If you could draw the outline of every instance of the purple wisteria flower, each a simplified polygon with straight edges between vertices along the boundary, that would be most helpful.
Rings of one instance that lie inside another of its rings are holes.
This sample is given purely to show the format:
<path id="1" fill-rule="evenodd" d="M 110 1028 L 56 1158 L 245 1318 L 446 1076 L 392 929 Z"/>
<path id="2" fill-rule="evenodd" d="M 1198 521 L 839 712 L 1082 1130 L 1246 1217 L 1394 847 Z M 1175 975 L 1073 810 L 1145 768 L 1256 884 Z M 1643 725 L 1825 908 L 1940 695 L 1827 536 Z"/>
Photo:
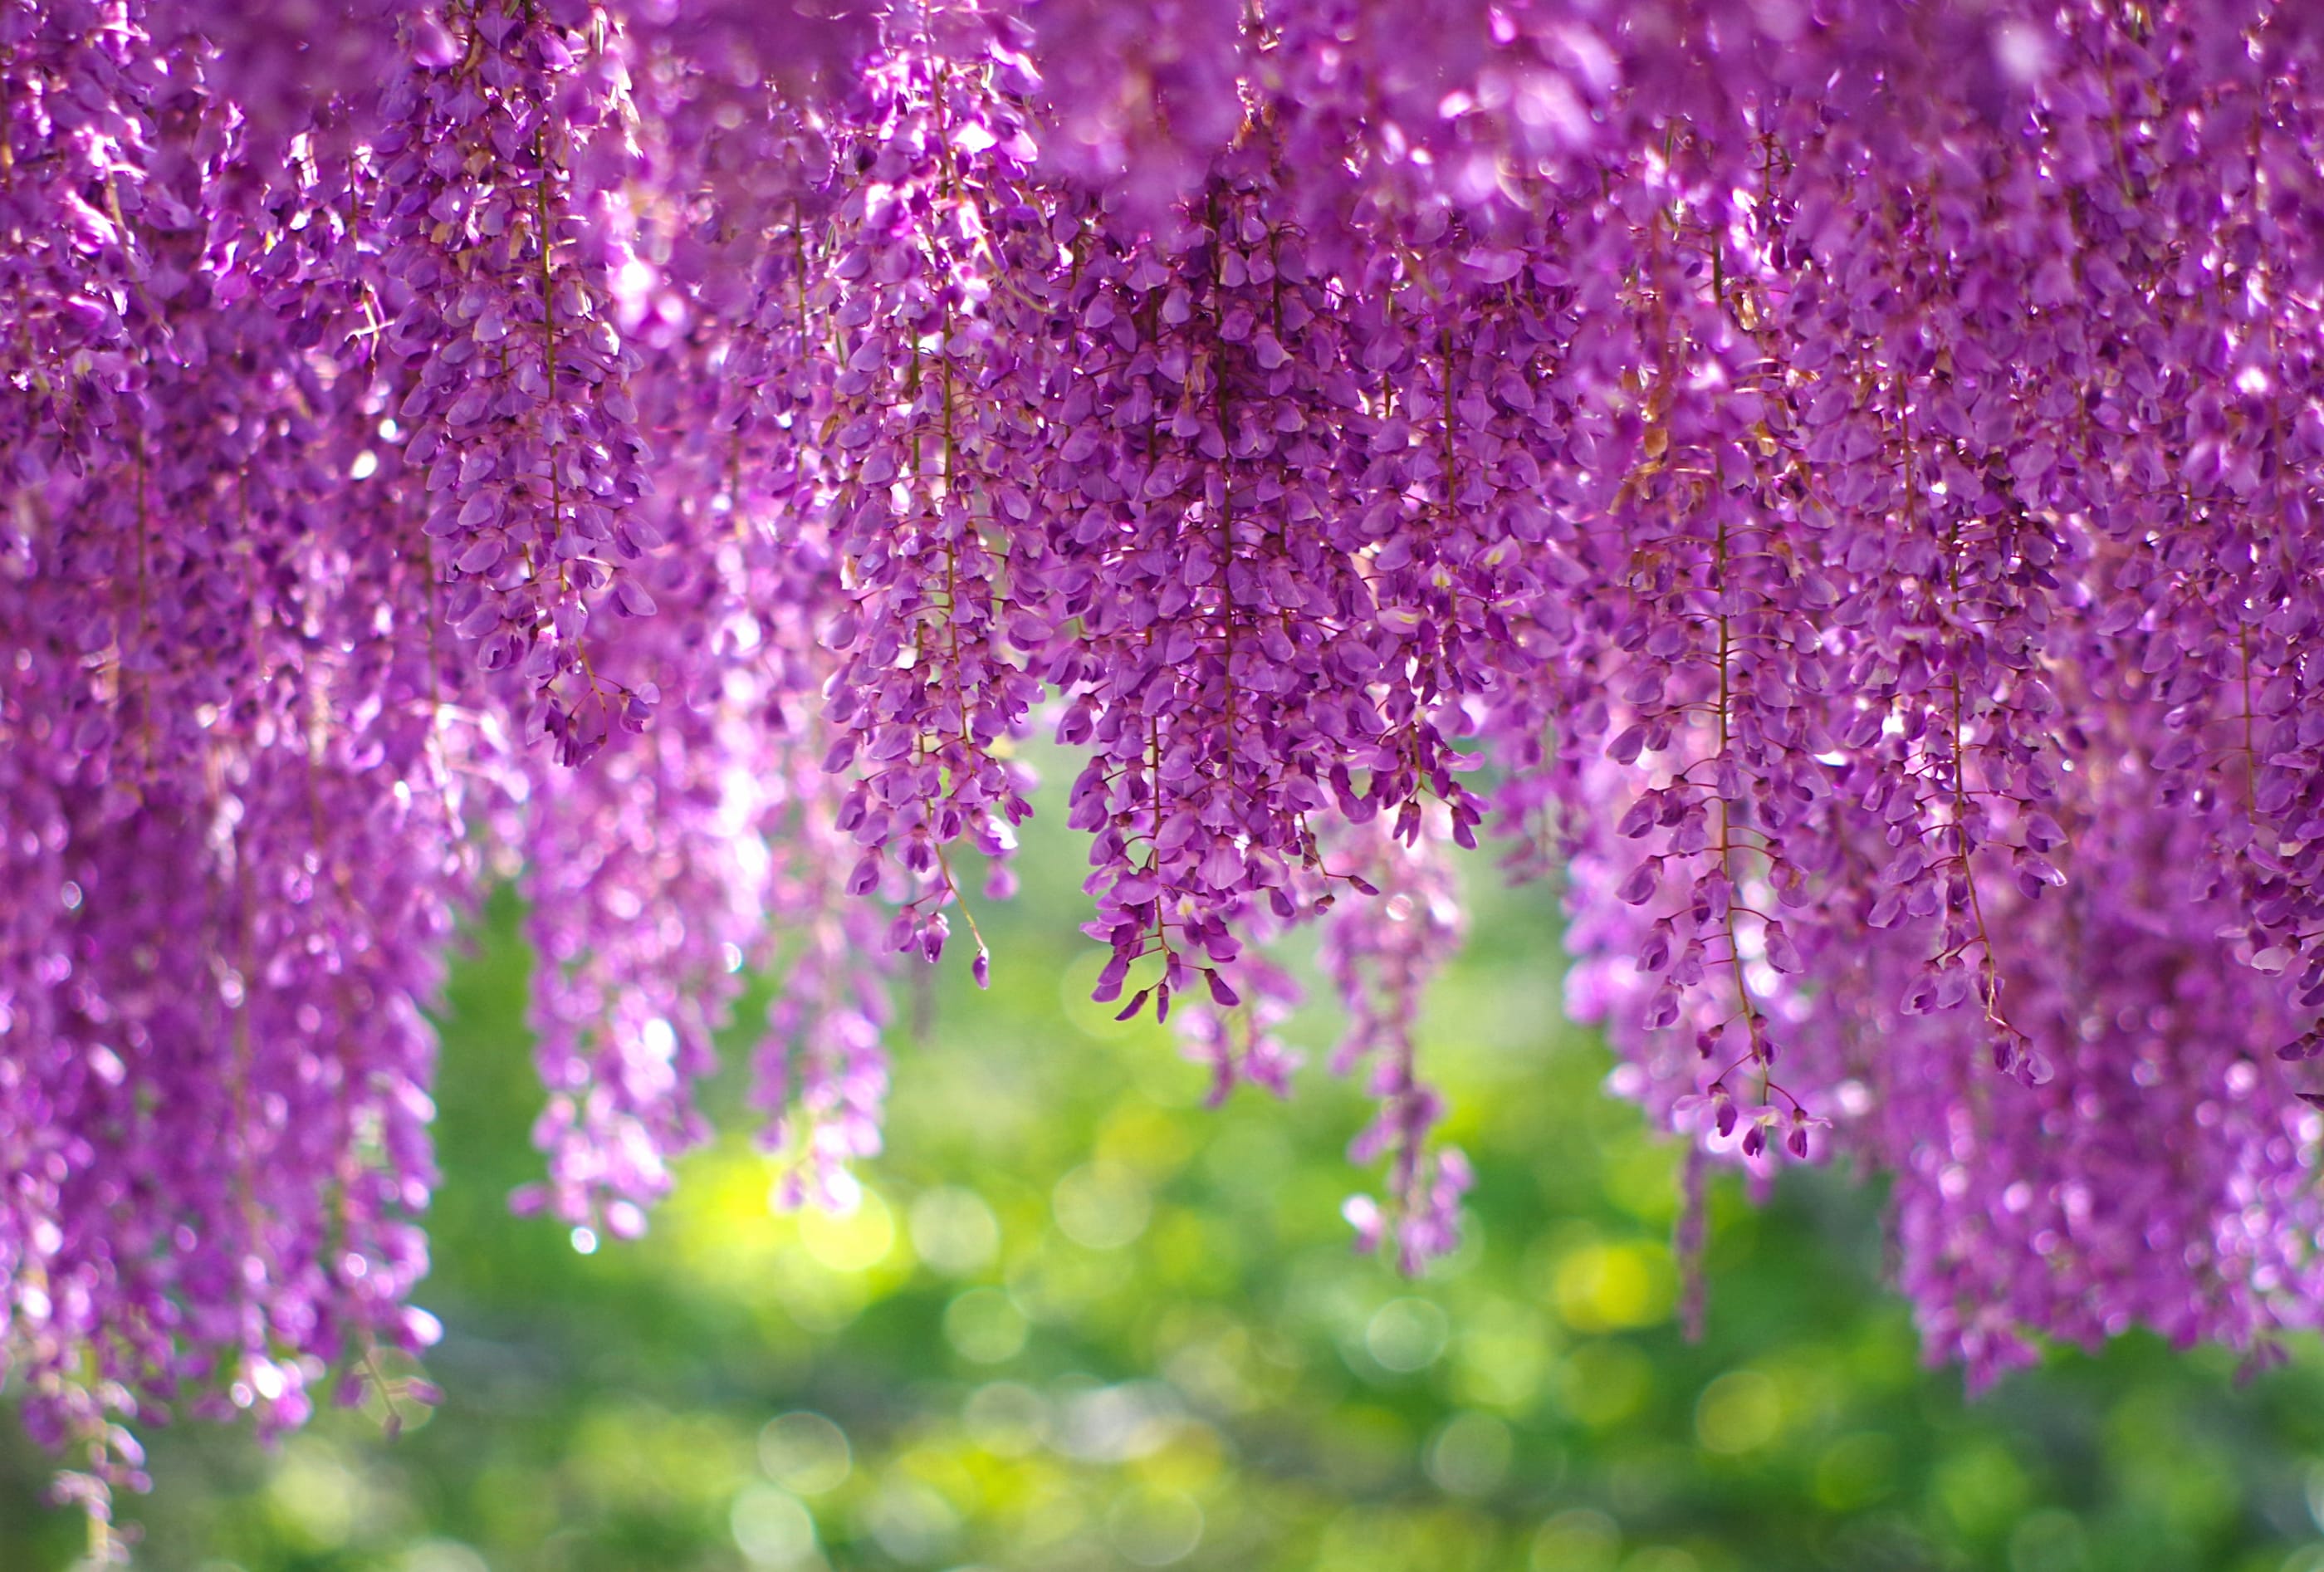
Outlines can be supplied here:
<path id="1" fill-rule="evenodd" d="M 1520 876 L 1563 870 L 1574 1013 L 1605 1024 L 1629 1095 L 1713 1163 L 1851 1162 L 1891 1174 L 1896 1268 L 1932 1353 L 1987 1381 L 2058 1339 L 2093 1343 L 2136 1325 L 2264 1355 L 2276 1331 L 2324 1321 L 2315 1068 L 2324 1050 L 2324 13 L 2297 0 L 1831 1 L 874 0 L 760 6 L 710 0 L 0 0 L 0 1364 L 93 1512 L 138 1468 L 133 1424 L 176 1408 L 289 1428 L 435 1332 L 417 1308 L 443 949 L 494 878 L 518 882 L 536 948 L 542 1180 L 518 1198 L 589 1234 L 635 1233 L 703 1123 L 692 1098 L 748 967 L 778 974 L 752 1095 L 792 1201 L 838 1201 L 879 1140 L 887 979 L 906 957 L 992 967 L 972 911 L 1007 894 L 1036 722 L 1077 756 L 1065 817 L 1086 837 L 1100 999 L 1175 1022 L 1216 1091 L 1289 1086 L 1291 980 L 1266 945 L 1312 920 L 1378 1115 L 1352 1149 L 1383 1180 L 1347 1207 L 1358 1240 L 1415 1270 L 1452 1245 L 1468 1171 L 1417 1048 L 1416 1013 L 1462 929 L 1449 859 L 1496 831 Z"/>

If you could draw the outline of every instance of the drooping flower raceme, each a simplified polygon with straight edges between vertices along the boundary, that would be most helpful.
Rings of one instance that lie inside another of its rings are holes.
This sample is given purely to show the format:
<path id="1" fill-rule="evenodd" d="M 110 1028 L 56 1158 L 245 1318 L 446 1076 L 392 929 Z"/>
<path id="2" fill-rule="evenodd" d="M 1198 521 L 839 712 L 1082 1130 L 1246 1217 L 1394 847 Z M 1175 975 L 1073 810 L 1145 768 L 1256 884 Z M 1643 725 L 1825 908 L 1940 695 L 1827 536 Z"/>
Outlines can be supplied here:
<path id="1" fill-rule="evenodd" d="M 1708 1154 L 1754 1172 L 1832 1156 L 1891 1173 L 1897 1265 L 1932 1351 L 1988 1380 L 2057 1337 L 2093 1343 L 2136 1324 L 2264 1354 L 2273 1331 L 2324 1320 L 2310 1060 L 2324 1055 L 2324 599 L 2320 18 L 2292 0 L 1745 3 L 924 0 L 774 8 L 676 0 L 362 0 L 316 7 L 173 0 L 0 0 L 0 1354 L 38 1432 L 116 1479 L 136 1473 L 129 1420 L 174 1406 L 295 1426 L 330 1376 L 421 1345 L 433 1003 L 448 934 L 499 875 L 518 880 L 535 946 L 543 1179 L 518 1197 L 578 1231 L 634 1233 L 703 1124 L 691 1096 L 747 966 L 779 972 L 752 1084 L 792 1199 L 845 1200 L 848 1164 L 877 1150 L 890 957 L 986 953 L 967 907 L 1005 894 L 1036 726 L 1077 754 L 1066 817 L 1087 837 L 1101 998 L 1176 1022 L 1217 1088 L 1287 1086 L 1290 983 L 1266 944 L 1312 920 L 1379 1117 L 1354 1147 L 1385 1179 L 1348 1216 L 1411 1268 L 1450 1245 L 1467 1173 L 1418 1047 L 1422 994 L 1462 930 L 1448 857 L 1498 829 L 1519 874 L 1565 870 L 1572 1003 L 1618 1050 L 1614 1083 Z"/>

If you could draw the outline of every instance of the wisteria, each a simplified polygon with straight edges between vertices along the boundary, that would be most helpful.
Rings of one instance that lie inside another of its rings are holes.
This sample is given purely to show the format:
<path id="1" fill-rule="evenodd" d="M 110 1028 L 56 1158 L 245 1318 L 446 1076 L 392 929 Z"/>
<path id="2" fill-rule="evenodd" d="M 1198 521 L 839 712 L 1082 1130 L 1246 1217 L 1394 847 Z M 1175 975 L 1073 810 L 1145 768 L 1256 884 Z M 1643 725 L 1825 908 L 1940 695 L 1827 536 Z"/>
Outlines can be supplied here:
<path id="1" fill-rule="evenodd" d="M 0 1369 L 88 1500 L 137 1472 L 134 1424 L 181 1410 L 289 1428 L 423 1345 L 432 1032 L 447 944 L 497 880 L 516 881 L 536 948 L 542 1180 L 519 1196 L 586 1242 L 637 1232 L 704 1124 L 692 1097 L 750 967 L 777 976 L 752 1094 L 792 1200 L 842 1204 L 879 1138 L 887 977 L 945 955 L 989 976 L 976 905 L 1008 895 L 1037 735 L 1067 749 L 1104 1002 L 1174 1024 L 1217 1090 L 1289 1086 L 1284 932 L 1314 922 L 1377 1116 L 1352 1152 L 1386 1173 L 1347 1217 L 1411 1271 L 1452 1246 L 1468 1172 L 1420 1050 L 1423 992 L 1462 930 L 1450 856 L 1493 838 L 1510 873 L 1563 882 L 1574 1013 L 1607 1027 L 1618 1092 L 1754 1179 L 1828 1158 L 1892 1176 L 1894 1259 L 1930 1350 L 1975 1380 L 2139 1326 L 2270 1358 L 2278 1332 L 2322 1323 L 2324 674 L 2313 648 L 2324 600 L 2324 13 L 2296 0 L 861 0 L 0 1 Z"/>

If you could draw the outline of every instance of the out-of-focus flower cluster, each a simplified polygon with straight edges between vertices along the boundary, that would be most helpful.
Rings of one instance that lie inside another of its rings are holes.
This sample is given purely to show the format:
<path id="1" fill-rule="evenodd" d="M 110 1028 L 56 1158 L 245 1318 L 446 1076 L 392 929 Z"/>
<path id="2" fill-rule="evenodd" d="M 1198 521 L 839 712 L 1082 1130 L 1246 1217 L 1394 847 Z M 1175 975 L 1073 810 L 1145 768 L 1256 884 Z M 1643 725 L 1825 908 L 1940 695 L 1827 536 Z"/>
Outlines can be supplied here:
<path id="1" fill-rule="evenodd" d="M 1893 1174 L 1899 1267 L 1932 1350 L 1987 1378 L 2056 1336 L 2091 1342 L 2135 1324 L 2248 1348 L 2324 1313 L 2307 1059 L 2324 1047 L 2324 705 L 2314 643 L 2324 571 L 2320 19 L 2292 0 L 1930 3 L 995 0 L 766 6 L 669 0 L 0 0 L 0 1346 L 42 1433 L 134 1474 L 123 1419 L 177 1403 L 296 1426 L 325 1376 L 420 1344 L 433 1002 L 447 935 L 496 870 L 521 878 L 536 943 L 545 1183 L 520 1197 L 583 1230 L 633 1233 L 701 1123 L 690 1099 L 747 966 L 779 972 L 753 1094 L 805 1198 L 844 1197 L 846 1161 L 877 1149 L 886 956 L 983 948 L 969 908 L 1004 894 L 1036 725 L 1083 755 L 1069 819 L 1090 837 L 1100 998 L 1180 1020 L 1222 1088 L 1288 1074 L 1270 935 L 1315 919 L 1381 1114 L 1356 1147 L 1388 1172 L 1350 1219 L 1413 1265 L 1450 1245 L 1466 1164 L 1427 1142 L 1440 1109 L 1414 1054 L 1419 994 L 1461 929 L 1442 857 L 1497 816 L 1522 873 L 1568 867 L 1576 1011 L 1609 1024 L 1622 1090 L 1756 1172 L 1833 1152 Z"/>

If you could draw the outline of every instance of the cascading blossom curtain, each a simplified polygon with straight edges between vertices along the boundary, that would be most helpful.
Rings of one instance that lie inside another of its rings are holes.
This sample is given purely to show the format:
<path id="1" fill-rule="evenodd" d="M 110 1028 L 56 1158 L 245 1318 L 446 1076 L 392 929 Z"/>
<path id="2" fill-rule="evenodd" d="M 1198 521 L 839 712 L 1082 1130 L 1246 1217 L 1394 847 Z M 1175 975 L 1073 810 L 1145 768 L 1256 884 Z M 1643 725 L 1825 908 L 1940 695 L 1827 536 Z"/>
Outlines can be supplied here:
<path id="1" fill-rule="evenodd" d="M 544 1179 L 518 1198 L 579 1227 L 632 1234 L 702 1124 L 691 1097 L 745 967 L 781 964 L 752 1094 L 798 1199 L 844 1200 L 849 1161 L 878 1150 L 886 977 L 899 954 L 991 966 L 972 913 L 1005 894 L 1036 731 L 1079 754 L 1068 818 L 1088 839 L 1101 998 L 1177 1023 L 1218 1089 L 1286 1085 L 1290 985 L 1265 945 L 1314 920 L 1380 1115 L 1354 1149 L 1384 1173 L 1349 1219 L 1412 1268 L 1451 1244 L 1468 1165 L 1443 1146 L 1413 1022 L 1462 925 L 1446 858 L 1497 832 L 1521 874 L 1565 870 L 1575 1012 L 1607 1027 L 1622 1093 L 1754 1174 L 1834 1156 L 1892 1175 L 1895 1262 L 1930 1347 L 1976 1379 L 2135 1325 L 2253 1351 L 2324 1316 L 2310 1071 L 2324 992 L 2324 529 L 2322 12 L 2295 0 L 925 0 L 0 1 L 0 1358 L 38 1433 L 93 1460 L 82 1493 L 136 1473 L 130 1422 L 173 1407 L 295 1427 L 334 1371 L 358 1393 L 378 1348 L 420 1346 L 435 1002 L 448 935 L 494 877 L 519 880 L 535 946 Z"/>

